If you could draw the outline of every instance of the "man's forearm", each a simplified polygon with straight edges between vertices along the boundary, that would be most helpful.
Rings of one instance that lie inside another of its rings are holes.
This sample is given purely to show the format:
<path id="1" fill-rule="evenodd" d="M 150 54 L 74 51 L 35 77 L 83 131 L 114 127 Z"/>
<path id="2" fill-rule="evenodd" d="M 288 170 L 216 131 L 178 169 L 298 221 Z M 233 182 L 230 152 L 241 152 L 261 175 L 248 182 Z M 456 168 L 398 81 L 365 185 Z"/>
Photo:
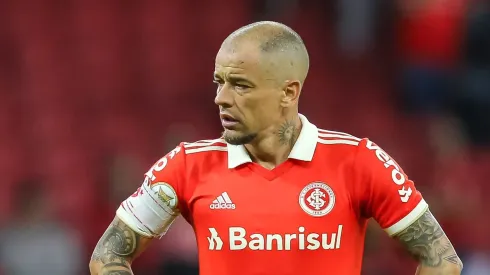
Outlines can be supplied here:
<path id="1" fill-rule="evenodd" d="M 421 259 L 421 264 L 419 265 L 417 270 L 416 275 L 460 275 L 462 270 L 462 262 L 456 254 L 454 249 L 449 249 L 440 256 L 441 261 L 433 261 L 425 259 Z"/>
<path id="2" fill-rule="evenodd" d="M 420 264 L 417 270 L 416 275 L 460 275 L 463 267 L 461 261 L 452 247 L 451 247 L 440 255 L 439 260 L 422 259 Z M 441 240 L 441 242 L 447 242 L 450 244 L 446 236 L 444 235 Z"/>
<path id="3" fill-rule="evenodd" d="M 94 262 L 90 264 L 90 271 L 91 275 L 133 275 L 133 274 L 130 267 L 120 264 L 104 264 L 100 262 Z"/>
<path id="4" fill-rule="evenodd" d="M 129 275 L 133 274 L 131 270 L 131 261 L 136 256 L 141 237 L 119 220 L 115 219 L 101 238 L 98 243 L 92 255 L 89 267 L 90 269 L 91 275 Z"/>
<path id="5" fill-rule="evenodd" d="M 418 260 L 420 264 L 415 275 L 460 275 L 463 267 L 463 265 L 456 253 L 454 248 L 446 235 L 432 214 L 427 210 L 420 218 L 411 225 L 396 236 L 405 246 L 414 258 Z"/>
<path id="6" fill-rule="evenodd" d="M 437 267 L 432 267 L 421 265 L 420 264 L 417 270 L 416 275 L 460 275 L 461 273 L 461 268 L 458 266 L 451 264 L 444 264 L 444 265 Z"/>

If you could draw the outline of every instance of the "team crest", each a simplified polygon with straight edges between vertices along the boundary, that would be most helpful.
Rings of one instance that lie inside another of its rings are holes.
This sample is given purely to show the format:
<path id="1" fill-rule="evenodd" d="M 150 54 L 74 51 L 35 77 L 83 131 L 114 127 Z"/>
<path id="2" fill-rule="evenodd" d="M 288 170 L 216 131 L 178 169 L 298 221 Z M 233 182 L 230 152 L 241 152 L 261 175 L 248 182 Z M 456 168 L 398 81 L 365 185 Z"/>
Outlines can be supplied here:
<path id="1" fill-rule="evenodd" d="M 299 203 L 302 209 L 308 214 L 315 217 L 321 217 L 327 215 L 333 209 L 335 202 L 335 196 L 333 191 L 330 186 L 322 182 L 313 182 L 304 187 L 300 193 L 299 198 Z"/>

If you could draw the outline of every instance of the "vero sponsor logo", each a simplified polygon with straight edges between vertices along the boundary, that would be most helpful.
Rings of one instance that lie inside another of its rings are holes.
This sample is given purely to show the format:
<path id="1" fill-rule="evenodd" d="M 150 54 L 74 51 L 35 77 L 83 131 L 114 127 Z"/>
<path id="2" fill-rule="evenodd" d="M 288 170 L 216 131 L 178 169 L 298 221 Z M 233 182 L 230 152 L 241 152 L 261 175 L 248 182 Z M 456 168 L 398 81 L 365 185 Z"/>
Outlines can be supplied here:
<path id="1" fill-rule="evenodd" d="M 385 169 L 391 169 L 391 178 L 393 182 L 397 185 L 401 187 L 398 191 L 401 201 L 405 203 L 409 201 L 410 197 L 412 194 L 412 190 L 410 186 L 407 187 L 403 185 L 406 183 L 406 176 L 402 173 L 400 168 L 394 160 L 383 150 L 379 146 L 372 142 L 373 141 L 368 140 L 366 144 L 367 148 L 375 152 L 376 156 L 384 165 Z"/>

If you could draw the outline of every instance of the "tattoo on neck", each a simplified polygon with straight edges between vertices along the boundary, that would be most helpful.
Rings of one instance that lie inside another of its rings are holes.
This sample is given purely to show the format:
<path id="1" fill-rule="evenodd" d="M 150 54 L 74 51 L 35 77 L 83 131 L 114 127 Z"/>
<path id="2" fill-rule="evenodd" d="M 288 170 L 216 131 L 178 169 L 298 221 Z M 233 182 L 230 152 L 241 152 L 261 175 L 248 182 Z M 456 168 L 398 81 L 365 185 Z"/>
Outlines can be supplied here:
<path id="1" fill-rule="evenodd" d="M 277 133 L 278 133 L 279 139 L 282 145 L 288 145 L 291 149 L 294 145 L 294 143 L 298 135 L 299 135 L 296 123 L 293 121 L 285 121 L 280 127 Z"/>

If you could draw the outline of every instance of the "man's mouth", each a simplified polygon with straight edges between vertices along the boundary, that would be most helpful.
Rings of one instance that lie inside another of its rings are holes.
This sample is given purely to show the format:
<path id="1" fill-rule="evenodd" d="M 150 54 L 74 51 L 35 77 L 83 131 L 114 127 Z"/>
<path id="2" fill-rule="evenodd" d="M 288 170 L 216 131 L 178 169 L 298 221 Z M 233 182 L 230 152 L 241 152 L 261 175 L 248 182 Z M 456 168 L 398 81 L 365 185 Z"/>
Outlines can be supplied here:
<path id="1" fill-rule="evenodd" d="M 236 119 L 232 116 L 228 114 L 222 113 L 220 113 L 220 117 L 222 125 L 225 128 L 231 128 L 240 122 Z"/>

